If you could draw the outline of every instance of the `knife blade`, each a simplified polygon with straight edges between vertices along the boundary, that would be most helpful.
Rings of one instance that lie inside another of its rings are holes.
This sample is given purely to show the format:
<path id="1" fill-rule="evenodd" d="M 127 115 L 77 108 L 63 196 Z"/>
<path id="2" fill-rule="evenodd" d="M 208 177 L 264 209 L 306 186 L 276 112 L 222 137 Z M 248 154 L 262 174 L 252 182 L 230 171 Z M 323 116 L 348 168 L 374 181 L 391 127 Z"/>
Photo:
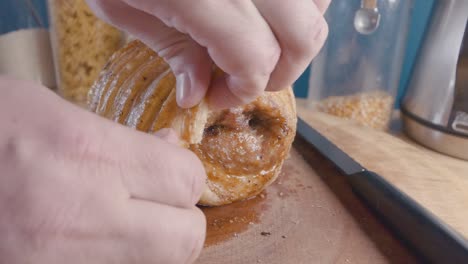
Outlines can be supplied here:
<path id="1" fill-rule="evenodd" d="M 421 258 L 431 263 L 468 263 L 468 243 L 465 238 L 456 232 L 410 197 L 391 184 L 378 174 L 365 168 L 299 117 L 298 116 L 297 134 L 333 164 L 346 178 L 354 192 L 395 234 Z"/>

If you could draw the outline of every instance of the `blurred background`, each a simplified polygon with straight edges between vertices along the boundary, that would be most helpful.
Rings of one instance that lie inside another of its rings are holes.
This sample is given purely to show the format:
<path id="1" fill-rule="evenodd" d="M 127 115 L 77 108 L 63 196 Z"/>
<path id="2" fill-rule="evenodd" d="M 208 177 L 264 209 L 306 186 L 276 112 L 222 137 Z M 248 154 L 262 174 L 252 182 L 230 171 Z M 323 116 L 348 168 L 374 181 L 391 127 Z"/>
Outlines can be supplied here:
<path id="1" fill-rule="evenodd" d="M 396 103 L 394 107 L 398 108 L 408 83 L 412 68 L 419 48 L 423 39 L 424 33 L 425 30 L 431 15 L 431 11 L 434 4 L 434 0 L 415 0 L 410 12 L 411 12 L 409 30 L 403 65 L 401 72 L 401 76 Z M 310 69 L 309 67 L 294 85 L 296 96 L 302 98 L 306 98 L 308 94 L 308 88 L 310 76 Z"/>
<path id="2" fill-rule="evenodd" d="M 16 1 L 0 1 L 0 34 L 4 34 L 20 29 L 34 28 L 41 27 L 49 27 L 48 21 L 46 0 L 30 0 L 28 1 L 18 0 Z M 24 10 L 26 10 L 30 15 L 24 15 Z"/>
<path id="3" fill-rule="evenodd" d="M 47 0 L 19 0 L 17 1 L 0 1 L 0 35 L 20 29 L 39 28 L 49 28 L 49 21 L 47 13 Z M 423 34 L 430 16 L 434 0 L 415 0 L 411 10 L 411 20 L 405 53 L 403 66 L 401 69 L 401 77 L 399 83 L 398 95 L 394 105 L 398 108 L 401 99 L 405 91 L 417 51 L 420 46 Z M 309 81 L 311 73 L 309 67 L 294 85 L 295 92 L 298 97 L 303 98 L 307 97 L 308 93 Z M 27 15 L 22 15 L 23 10 L 29 10 Z"/>
<path id="4" fill-rule="evenodd" d="M 403 130 L 417 141 L 433 149 L 468 160 L 468 65 L 467 0 L 332 0 L 325 17 L 330 27 L 328 39 L 318 55 L 294 85 L 298 105 L 310 111 L 319 111 L 346 119 L 352 119 L 365 126 L 388 132 Z M 8 74 L 19 78 L 35 80 L 54 90 L 65 99 L 85 107 L 89 90 L 110 56 L 124 44 L 128 36 L 96 18 L 84 0 L 1 0 L 0 5 L 0 74 Z"/>

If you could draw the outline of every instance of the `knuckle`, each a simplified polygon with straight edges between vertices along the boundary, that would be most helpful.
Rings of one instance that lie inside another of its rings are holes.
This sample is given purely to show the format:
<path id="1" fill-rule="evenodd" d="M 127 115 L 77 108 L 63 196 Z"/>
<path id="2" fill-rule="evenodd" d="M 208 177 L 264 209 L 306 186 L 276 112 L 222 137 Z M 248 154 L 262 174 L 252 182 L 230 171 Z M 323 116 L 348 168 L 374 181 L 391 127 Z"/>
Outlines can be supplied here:
<path id="1" fill-rule="evenodd" d="M 327 38 L 329 30 L 328 24 L 324 17 L 320 17 L 322 18 L 319 21 L 318 26 L 319 30 L 317 34 L 316 35 L 315 39 L 316 39 L 322 42 L 322 44 L 324 43 Z"/>
<path id="2" fill-rule="evenodd" d="M 179 140 L 180 140 L 178 135 L 173 128 L 163 128 L 155 133 L 156 136 L 163 140 L 167 142 L 175 145 L 179 144 Z"/>
<path id="3" fill-rule="evenodd" d="M 28 144 L 24 138 L 20 136 L 16 135 L 11 135 L 6 138 L 4 142 L 0 144 L 0 157 L 4 160 L 9 162 L 13 162 L 19 164 L 23 164 L 33 159 L 35 155 L 35 146 L 31 146 L 31 144 Z"/>
<path id="4" fill-rule="evenodd" d="M 163 170 L 167 170 L 168 175 L 171 180 L 172 184 L 177 185 L 176 189 L 178 194 L 176 203 L 183 208 L 192 208 L 199 200 L 204 189 L 206 179 L 206 175 L 204 167 L 202 163 L 196 154 L 189 150 L 171 145 L 171 150 L 169 150 L 165 164 L 162 164 L 164 168 L 159 170 L 164 174 Z"/>
<path id="5" fill-rule="evenodd" d="M 113 14 L 113 9 L 112 11 L 113 6 L 109 0 L 86 0 L 87 4 L 93 9 L 94 13 L 102 19 L 106 20 L 106 22 L 113 24 L 113 23 L 117 23 L 119 22 Z"/>
<path id="6" fill-rule="evenodd" d="M 187 166 L 189 171 L 188 171 L 191 180 L 190 185 L 190 195 L 189 197 L 191 206 L 198 202 L 204 189 L 206 180 L 206 173 L 203 164 L 199 158 L 192 152 L 187 150 L 188 161 L 191 166 Z"/>
<path id="7" fill-rule="evenodd" d="M 318 7 L 322 13 L 325 13 L 329 6 L 331 2 L 331 0 L 315 0 L 315 2 Z"/>
<path id="8" fill-rule="evenodd" d="M 256 74 L 252 74 L 245 78 L 232 78 L 228 80 L 228 85 L 232 94 L 235 96 L 244 104 L 248 103 L 254 100 L 263 93 L 270 77 L 270 72 L 268 75 Z"/>
<path id="9" fill-rule="evenodd" d="M 253 66 L 255 66 L 254 70 L 256 74 L 263 76 L 269 76 L 276 66 L 281 54 L 281 49 L 278 43 L 276 42 L 272 42 L 258 50 L 256 50 L 254 56 L 251 58 L 255 58 Z"/>
<path id="10" fill-rule="evenodd" d="M 183 54 L 183 53 L 189 49 L 192 43 L 188 40 L 186 36 L 177 33 L 173 33 L 168 36 L 164 38 L 157 39 L 153 39 L 151 45 L 157 51 L 159 56 L 166 60 L 172 67 L 174 74 L 176 75 L 182 72 L 185 67 L 180 58 Z"/>
<path id="11" fill-rule="evenodd" d="M 311 53 L 314 54 L 323 46 L 328 35 L 328 25 L 324 17 L 320 15 L 320 17 L 315 24 L 315 30 L 311 34 L 311 38 L 315 44 L 312 49 Z"/>
<path id="12" fill-rule="evenodd" d="M 315 56 L 317 52 L 323 45 L 325 41 L 328 34 L 328 26 L 323 16 L 318 16 L 317 19 L 311 20 L 309 25 L 306 26 L 306 31 L 302 34 L 297 34 L 291 37 L 288 44 L 288 56 L 295 59 L 306 59 L 308 60 Z"/>
<path id="13" fill-rule="evenodd" d="M 72 160 L 77 162 L 81 164 L 85 163 L 90 160 L 100 159 L 100 149 L 103 147 L 94 143 L 102 141 L 98 140 L 94 140 L 90 133 L 84 129 L 72 124 L 68 125 L 66 129 L 58 128 L 53 132 L 56 136 L 52 143 L 57 153 L 63 158 Z"/>
<path id="14" fill-rule="evenodd" d="M 172 244 L 171 249 L 171 254 L 167 254 L 170 252 L 164 252 L 157 258 L 165 261 L 160 263 L 193 263 L 198 257 L 204 245 L 206 233 L 206 220 L 201 210 L 197 208 L 185 209 L 184 215 L 184 219 L 176 219 L 172 225 L 179 230 L 171 235 Z M 148 247 L 149 249 L 154 248 L 161 247 L 161 240 L 157 239 L 155 235 L 142 234 L 149 240 Z M 137 239 L 141 242 L 141 237 Z"/>
<path id="15" fill-rule="evenodd" d="M 231 90 L 240 104 L 247 104 L 249 103 L 262 94 L 263 88 L 258 86 L 256 87 L 248 86 L 244 86 L 244 87 L 237 89 L 233 89 Z"/>
<path id="16" fill-rule="evenodd" d="M 204 245 L 206 234 L 206 219 L 204 215 L 200 209 L 196 208 L 194 209 L 193 226 L 191 226 L 192 233 L 191 231 L 189 237 L 190 238 L 186 239 L 187 245 L 185 245 L 188 250 L 187 252 L 189 253 L 186 260 L 182 263 L 192 263 L 196 260 L 200 253 Z"/>
<path id="17" fill-rule="evenodd" d="M 311 58 L 309 59 L 313 59 L 320 51 L 324 45 L 327 39 L 329 31 L 328 25 L 324 19 L 322 19 L 323 23 L 321 29 L 315 36 L 314 40 L 316 44 L 310 55 Z"/>
<path id="18" fill-rule="evenodd" d="M 252 45 L 244 46 L 241 53 L 239 57 L 234 58 L 235 63 L 233 67 L 233 72 L 235 72 L 237 76 L 246 76 L 257 75 L 264 76 L 268 77 L 275 68 L 281 54 L 281 49 L 277 41 L 273 38 L 272 40 L 268 39 L 255 41 Z"/>

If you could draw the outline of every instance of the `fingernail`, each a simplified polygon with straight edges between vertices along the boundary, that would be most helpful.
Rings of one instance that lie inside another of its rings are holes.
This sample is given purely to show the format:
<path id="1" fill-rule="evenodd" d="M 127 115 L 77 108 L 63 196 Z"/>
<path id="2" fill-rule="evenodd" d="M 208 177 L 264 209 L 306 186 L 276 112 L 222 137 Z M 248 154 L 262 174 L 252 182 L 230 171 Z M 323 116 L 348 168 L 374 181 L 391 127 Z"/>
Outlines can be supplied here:
<path id="1" fill-rule="evenodd" d="M 192 90 L 191 83 L 189 76 L 187 73 L 181 73 L 176 76 L 176 100 L 179 106 L 183 108 L 187 108 L 192 107 L 188 104 L 190 104 L 191 90 Z"/>

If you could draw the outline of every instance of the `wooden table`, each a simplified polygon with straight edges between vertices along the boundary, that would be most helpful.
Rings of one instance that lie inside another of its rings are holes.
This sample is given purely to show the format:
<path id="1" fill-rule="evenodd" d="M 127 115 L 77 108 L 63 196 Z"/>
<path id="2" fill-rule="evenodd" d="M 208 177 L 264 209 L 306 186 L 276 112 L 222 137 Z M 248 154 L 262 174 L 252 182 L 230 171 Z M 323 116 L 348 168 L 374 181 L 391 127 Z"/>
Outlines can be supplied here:
<path id="1" fill-rule="evenodd" d="M 206 209 L 208 224 L 207 244 L 198 263 L 391 263 L 417 263 L 417 259 L 386 228 L 353 193 L 343 176 L 339 174 L 331 164 L 301 141 L 297 140 L 293 151 L 278 180 L 261 195 L 252 200 L 223 207 Z"/>
<path id="2" fill-rule="evenodd" d="M 361 164 L 368 169 L 376 172 L 388 181 L 417 202 L 439 219 L 462 236 L 468 239 L 468 162 L 435 152 L 413 142 L 400 133 L 396 136 L 390 134 L 361 127 L 351 122 L 307 110 L 304 101 L 298 100 L 298 114 L 315 128 Z"/>

